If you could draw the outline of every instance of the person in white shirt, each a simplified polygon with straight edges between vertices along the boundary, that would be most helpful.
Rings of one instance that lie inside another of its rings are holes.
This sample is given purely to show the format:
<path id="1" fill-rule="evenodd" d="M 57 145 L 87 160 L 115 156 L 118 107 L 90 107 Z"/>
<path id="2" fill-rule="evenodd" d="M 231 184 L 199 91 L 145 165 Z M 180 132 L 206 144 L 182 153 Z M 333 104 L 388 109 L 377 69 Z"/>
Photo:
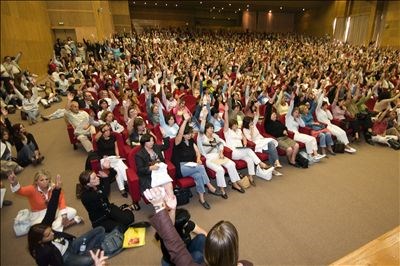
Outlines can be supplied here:
<path id="1" fill-rule="evenodd" d="M 101 118 L 102 122 L 109 125 L 113 133 L 114 132 L 121 133 L 124 131 L 124 127 L 120 124 L 119 124 L 117 120 L 114 119 L 114 115 L 113 113 L 109 111 L 106 111 L 102 114 Z"/>
<path id="2" fill-rule="evenodd" d="M 325 92 L 321 92 L 319 96 L 317 101 L 317 105 L 315 113 L 318 121 L 327 125 L 327 129 L 335 136 L 337 137 L 338 141 L 339 141 L 345 145 L 345 151 L 349 153 L 355 153 L 356 149 L 352 148 L 349 144 L 349 141 L 345 131 L 339 127 L 331 123 L 331 121 L 333 118 L 332 114 L 329 110 L 328 107 L 328 103 L 323 101 L 324 100 Z"/>
<path id="3" fill-rule="evenodd" d="M 224 131 L 225 139 L 227 147 L 232 150 L 232 160 L 244 160 L 247 165 L 250 183 L 255 186 L 254 176 L 255 174 L 255 165 L 259 165 L 262 169 L 267 169 L 270 167 L 260 160 L 253 150 L 246 148 L 247 144 L 247 140 L 242 133 L 243 132 L 239 129 L 237 120 L 233 119 L 229 120 L 229 116 L 228 112 L 229 108 L 227 103 L 225 106 L 225 114 Z"/>
<path id="4" fill-rule="evenodd" d="M 225 173 L 224 167 L 226 168 L 232 183 L 232 187 L 242 193 L 246 192 L 238 184 L 240 177 L 237 171 L 235 163 L 231 160 L 225 157 L 223 153 L 225 143 L 218 135 L 214 133 L 214 129 L 212 124 L 208 123 L 206 125 L 206 119 L 202 119 L 199 134 L 197 138 L 197 145 L 201 154 L 206 158 L 206 167 L 216 172 L 217 187 L 218 186 L 222 194 L 222 198 L 227 199 L 228 197 L 227 193 L 225 192 L 226 182 L 224 177 Z M 220 162 L 217 162 L 219 158 Z"/>
<path id="5" fill-rule="evenodd" d="M 294 140 L 304 143 L 306 147 L 306 152 L 313 158 L 315 162 L 320 162 L 318 161 L 326 156 L 326 154 L 322 155 L 318 153 L 318 147 L 317 142 L 315 137 L 301 133 L 299 131 L 299 127 L 305 127 L 305 123 L 300 116 L 299 109 L 294 107 L 294 99 L 295 95 L 293 92 L 291 98 L 289 107 L 288 112 L 286 115 L 285 123 L 287 128 L 294 133 Z"/>
<path id="6" fill-rule="evenodd" d="M 78 103 L 73 100 L 74 95 L 68 92 L 67 98 L 68 100 L 65 109 L 65 117 L 67 121 L 71 124 L 74 129 L 74 133 L 77 135 L 77 139 L 80 141 L 87 152 L 93 151 L 93 146 L 91 142 L 88 137 L 96 133 L 94 126 L 90 125 L 89 118 L 89 114 L 84 111 L 80 111 Z"/>

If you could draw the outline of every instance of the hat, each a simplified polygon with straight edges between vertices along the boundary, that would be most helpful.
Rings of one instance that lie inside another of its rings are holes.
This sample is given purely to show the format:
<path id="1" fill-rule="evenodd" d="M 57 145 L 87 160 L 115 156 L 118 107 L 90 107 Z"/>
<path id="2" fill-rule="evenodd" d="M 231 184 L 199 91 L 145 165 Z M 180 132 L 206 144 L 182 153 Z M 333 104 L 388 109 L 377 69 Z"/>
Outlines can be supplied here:
<path id="1" fill-rule="evenodd" d="M 187 134 L 192 133 L 193 129 L 191 126 L 187 125 L 186 126 L 184 130 L 184 133 L 182 134 Z"/>

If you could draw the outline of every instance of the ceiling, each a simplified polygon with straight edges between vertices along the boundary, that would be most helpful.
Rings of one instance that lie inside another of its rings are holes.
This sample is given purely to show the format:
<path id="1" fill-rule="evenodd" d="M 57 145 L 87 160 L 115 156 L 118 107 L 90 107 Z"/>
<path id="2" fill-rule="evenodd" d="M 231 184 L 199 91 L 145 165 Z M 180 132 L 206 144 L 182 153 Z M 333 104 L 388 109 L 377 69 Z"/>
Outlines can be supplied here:
<path id="1" fill-rule="evenodd" d="M 156 8 L 163 8 L 167 9 L 176 8 L 182 10 L 193 10 L 198 11 L 200 10 L 212 13 L 229 14 L 237 14 L 247 10 L 250 11 L 263 11 L 267 12 L 270 10 L 273 12 L 298 13 L 312 9 L 319 8 L 329 5 L 333 0 L 309 1 L 298 1 L 294 0 L 290 1 L 224 1 L 202 0 L 193 1 L 189 0 L 153 1 L 144 1 L 128 0 L 131 8 L 147 8 L 151 9 Z"/>

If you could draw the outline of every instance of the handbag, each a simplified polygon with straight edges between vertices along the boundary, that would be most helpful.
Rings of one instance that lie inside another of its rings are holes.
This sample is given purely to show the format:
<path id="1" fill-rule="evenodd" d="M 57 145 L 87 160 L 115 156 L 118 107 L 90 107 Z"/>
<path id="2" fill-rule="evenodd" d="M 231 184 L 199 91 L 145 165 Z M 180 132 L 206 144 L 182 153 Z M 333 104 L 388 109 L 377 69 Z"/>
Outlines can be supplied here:
<path id="1" fill-rule="evenodd" d="M 261 178 L 268 181 L 272 179 L 272 174 L 274 170 L 274 167 L 271 167 L 267 169 L 262 169 L 260 165 L 257 165 L 256 170 L 256 175 Z"/>
<path id="2" fill-rule="evenodd" d="M 15 219 L 14 220 L 14 226 L 13 224 L 14 231 L 17 237 L 20 236 L 26 235 L 28 233 L 31 226 L 30 216 L 30 212 L 28 209 L 24 209 L 19 211 Z"/>
<path id="3" fill-rule="evenodd" d="M 345 149 L 345 145 L 339 141 L 336 140 L 334 143 L 333 147 L 333 151 L 336 153 L 344 153 Z"/>
<path id="4" fill-rule="evenodd" d="M 185 205 L 185 204 L 189 203 L 191 197 L 193 196 L 190 190 L 191 189 L 185 188 L 178 188 L 178 187 L 174 189 L 174 194 L 177 200 L 177 206 Z"/>
<path id="5" fill-rule="evenodd" d="M 137 247 L 145 245 L 145 239 L 146 229 L 144 228 L 139 228 L 129 227 L 124 234 L 123 247 L 124 248 L 128 248 Z"/>
<path id="6" fill-rule="evenodd" d="M 101 245 L 102 250 L 104 250 L 104 255 L 110 257 L 112 257 L 120 253 L 123 249 L 124 234 L 122 233 L 120 228 L 117 225 L 110 233 L 106 234 L 103 241 Z"/>
<path id="7" fill-rule="evenodd" d="M 251 186 L 250 181 L 248 176 L 247 175 L 245 176 L 241 176 L 241 178 L 238 182 L 238 183 L 240 186 L 241 187 L 244 189 L 246 189 L 250 187 Z"/>
<path id="8" fill-rule="evenodd" d="M 298 153 L 295 160 L 297 165 L 298 165 L 302 168 L 308 168 L 309 164 L 309 160 L 299 153 Z"/>

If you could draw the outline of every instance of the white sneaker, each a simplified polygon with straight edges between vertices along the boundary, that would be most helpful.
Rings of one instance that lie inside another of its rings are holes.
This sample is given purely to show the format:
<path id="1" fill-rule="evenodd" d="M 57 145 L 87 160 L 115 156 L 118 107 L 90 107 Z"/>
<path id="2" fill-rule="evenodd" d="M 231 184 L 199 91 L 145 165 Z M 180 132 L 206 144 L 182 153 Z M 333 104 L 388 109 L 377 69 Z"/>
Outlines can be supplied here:
<path id="1" fill-rule="evenodd" d="M 327 154 L 318 154 L 315 156 L 314 157 L 315 160 L 319 160 L 327 156 L 325 155 Z"/>
<path id="2" fill-rule="evenodd" d="M 278 171 L 274 170 L 273 173 L 274 176 L 282 176 L 283 174 Z"/>
<path id="3" fill-rule="evenodd" d="M 79 216 L 77 215 L 73 218 L 76 224 L 79 224 L 83 222 L 83 219 Z"/>
<path id="4" fill-rule="evenodd" d="M 345 148 L 345 152 L 351 153 L 355 153 L 356 151 L 356 149 L 349 147 L 351 148 Z"/>

